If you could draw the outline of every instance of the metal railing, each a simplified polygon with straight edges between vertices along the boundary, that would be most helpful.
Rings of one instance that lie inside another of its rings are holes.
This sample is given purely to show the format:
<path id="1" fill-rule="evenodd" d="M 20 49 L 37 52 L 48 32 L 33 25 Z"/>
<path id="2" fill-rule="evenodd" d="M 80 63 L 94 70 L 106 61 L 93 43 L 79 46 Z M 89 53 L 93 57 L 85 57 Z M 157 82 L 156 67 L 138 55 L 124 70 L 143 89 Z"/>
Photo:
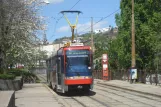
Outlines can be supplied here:
<path id="1" fill-rule="evenodd" d="M 103 75 L 102 74 L 102 70 L 94 70 L 92 74 L 94 79 L 102 79 Z"/>
<path id="2" fill-rule="evenodd" d="M 149 70 L 143 69 L 145 70 L 137 70 L 137 78 L 136 82 L 138 82 L 146 84 L 152 84 L 159 85 L 157 84 L 161 85 L 161 71 L 157 70 Z M 108 76 L 109 80 L 117 80 L 130 81 L 130 70 L 126 70 L 122 69 L 124 70 L 109 70 Z M 102 70 L 95 70 L 94 69 L 93 74 L 94 79 L 102 79 L 102 73 L 103 75 Z"/>

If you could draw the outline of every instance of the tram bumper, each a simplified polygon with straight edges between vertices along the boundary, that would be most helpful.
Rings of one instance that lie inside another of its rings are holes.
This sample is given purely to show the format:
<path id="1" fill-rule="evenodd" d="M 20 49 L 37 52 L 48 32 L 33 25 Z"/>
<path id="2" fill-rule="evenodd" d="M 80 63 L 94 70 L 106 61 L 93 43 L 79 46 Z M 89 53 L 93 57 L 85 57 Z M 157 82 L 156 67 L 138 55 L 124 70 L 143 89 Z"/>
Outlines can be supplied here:
<path id="1" fill-rule="evenodd" d="M 88 89 L 93 89 L 93 79 L 91 78 L 89 79 L 65 79 L 65 85 L 68 86 L 68 90 L 79 89 L 85 89 L 90 90 Z"/>
<path id="2" fill-rule="evenodd" d="M 71 85 L 84 84 L 92 84 L 93 83 L 93 79 L 91 78 L 89 79 L 65 79 L 65 85 Z"/>

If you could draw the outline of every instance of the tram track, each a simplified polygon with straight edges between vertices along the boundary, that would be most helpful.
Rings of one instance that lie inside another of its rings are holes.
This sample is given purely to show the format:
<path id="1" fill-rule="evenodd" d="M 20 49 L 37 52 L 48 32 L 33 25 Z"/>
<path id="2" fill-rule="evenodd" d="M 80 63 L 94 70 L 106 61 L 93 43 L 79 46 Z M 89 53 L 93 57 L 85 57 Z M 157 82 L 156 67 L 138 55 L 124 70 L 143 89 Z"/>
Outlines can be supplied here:
<path id="1" fill-rule="evenodd" d="M 126 90 L 120 89 L 116 87 L 112 87 L 100 84 L 95 84 L 95 86 L 94 91 L 89 91 L 91 92 L 87 94 L 83 93 L 76 92 L 65 95 L 61 94 L 60 95 L 51 90 L 56 94 L 57 94 L 58 98 L 59 99 L 60 99 L 65 107 L 73 107 L 77 106 L 82 107 L 96 107 L 101 106 L 110 107 L 116 105 L 120 105 L 118 104 L 125 106 L 131 107 L 132 105 L 128 102 L 132 102 L 136 104 L 145 106 L 150 107 L 156 107 L 158 104 L 161 105 L 161 99 L 160 99 L 157 97 L 152 96 L 130 91 L 131 90 Z M 45 77 L 42 75 L 38 75 L 39 78 L 41 78 L 41 80 L 46 81 Z"/>
<path id="2" fill-rule="evenodd" d="M 67 103 L 69 104 L 67 105 L 73 106 L 72 103 L 75 102 L 80 106 L 85 107 L 90 107 L 88 106 L 92 107 L 96 107 L 101 106 L 110 107 L 107 103 L 100 100 L 98 100 L 100 99 L 95 96 L 81 95 L 83 96 L 78 96 L 72 97 L 68 96 L 68 97 L 61 96 L 62 99 Z M 92 104 L 94 103 L 97 105 Z M 83 100 L 86 99 L 85 101 Z M 91 102 L 93 103 L 90 103 Z"/>
<path id="3" fill-rule="evenodd" d="M 74 100 L 82 106 L 85 107 L 87 107 L 85 104 L 73 97 L 71 98 Z"/>
<path id="4" fill-rule="evenodd" d="M 96 84 L 100 87 L 106 88 L 109 87 L 107 88 L 113 90 L 117 91 L 121 91 L 121 92 L 129 94 L 140 97 L 145 98 L 147 99 L 156 101 L 157 100 L 159 102 L 161 102 L 161 99 L 160 98 L 156 96 L 155 98 L 153 97 L 152 99 L 152 96 L 139 93 L 130 91 L 129 90 L 125 90 L 112 87 L 99 84 Z"/>
<path id="5" fill-rule="evenodd" d="M 79 98 L 77 97 L 66 97 L 62 96 L 61 99 L 63 99 L 64 102 L 71 107 L 74 106 L 72 105 L 74 102 L 74 105 L 78 105 L 80 106 L 81 105 L 83 107 L 87 107 L 87 105 L 82 102 L 76 98 Z M 76 101 L 76 104 L 75 103 Z"/>
<path id="6" fill-rule="evenodd" d="M 146 103 L 138 100 L 136 100 L 133 98 L 127 97 L 123 95 L 118 94 L 114 92 L 111 92 L 107 90 L 94 87 L 96 88 L 94 89 L 100 90 L 104 92 L 113 94 L 117 96 L 124 97 L 122 98 L 127 98 L 129 100 L 135 101 L 148 106 L 155 107 L 154 105 L 149 104 L 148 105 L 146 101 Z M 135 95 L 135 96 L 140 97 L 142 96 Z M 160 101 L 156 101 L 158 102 L 160 103 Z M 110 89 L 113 90 L 115 89 Z M 116 90 L 119 91 L 121 90 Z M 132 93 L 127 93 L 130 94 Z M 152 99 L 147 99 L 150 100 Z M 103 88 L 105 88 L 104 86 Z M 126 93 L 125 91 L 124 93 Z M 133 93 L 132 95 L 134 95 Z M 145 98 L 144 96 L 143 98 Z M 157 100 L 153 100 L 155 101 Z M 100 87 L 100 86 L 99 85 L 99 87 Z M 101 95 L 101 94 L 100 93 L 100 95 Z M 104 96 L 104 95 L 103 94 L 103 96 Z"/>
<path id="7" fill-rule="evenodd" d="M 70 99 L 71 101 L 71 99 L 76 102 L 83 107 L 87 107 L 89 105 L 79 100 L 79 97 L 75 97 L 63 98 L 63 96 L 60 97 L 69 105 L 72 106 L 69 102 L 70 101 L 66 101 Z M 101 101 L 96 98 L 88 96 L 86 96 L 86 97 L 104 106 L 109 107 L 109 105 Z M 45 80 L 46 81 L 45 77 L 41 75 L 38 75 L 39 78 Z M 84 97 L 85 97 L 85 96 L 84 96 Z"/>
<path id="8" fill-rule="evenodd" d="M 104 94 L 97 93 L 97 95 L 99 95 L 107 98 L 108 97 L 108 98 L 117 102 L 123 103 L 121 101 L 111 98 L 110 97 Z"/>
<path id="9" fill-rule="evenodd" d="M 96 99 L 97 98 L 89 97 L 91 99 L 99 103 L 104 106 L 109 107 L 111 107 L 109 105 L 101 101 Z"/>
<path id="10" fill-rule="evenodd" d="M 138 101 L 138 105 L 139 103 L 141 104 L 150 107 L 148 106 L 153 107 L 155 107 L 155 105 L 150 104 L 143 101 L 136 100 L 133 98 L 126 97 L 126 95 L 121 95 L 119 94 L 120 90 L 116 90 L 113 92 L 111 92 L 110 90 L 115 90 L 113 88 L 112 89 L 107 87 L 101 86 L 97 85 L 95 88 L 95 92 L 97 92 L 97 95 L 92 95 L 91 97 L 91 93 L 87 94 L 88 95 L 84 94 L 79 95 L 81 96 L 77 95 L 75 97 L 75 93 L 73 97 L 73 95 L 74 94 L 65 96 L 63 95 L 59 96 L 62 100 L 65 104 L 66 102 L 66 106 L 68 105 L 70 107 L 76 106 L 83 107 L 96 107 L 101 106 L 110 107 L 112 103 L 112 102 L 108 100 L 110 99 L 114 101 L 113 104 L 116 102 L 120 104 L 123 104 L 128 106 L 131 107 L 131 105 L 129 104 L 127 104 L 123 102 L 112 97 L 109 97 L 112 95 L 113 95 L 124 98 L 125 100 L 127 99 L 131 101 L 134 101 L 136 104 Z M 110 89 L 109 91 L 107 90 L 107 88 Z M 130 94 L 129 92 L 126 94 Z M 120 91 L 123 92 L 124 94 L 124 91 Z M 117 91 L 116 93 L 114 92 L 116 91 Z M 140 97 L 142 96 L 137 96 L 139 97 Z M 106 89 L 104 89 L 105 87 Z M 109 95 L 110 92 L 110 96 Z M 138 95 L 134 95 L 136 96 Z M 102 88 L 99 88 L 100 87 Z"/>
<path id="11" fill-rule="evenodd" d="M 84 107 L 88 107 L 89 104 L 83 102 L 77 99 L 80 97 L 72 97 L 70 98 L 63 98 L 64 100 L 71 99 L 75 101 L 79 104 Z M 102 105 L 106 107 L 111 107 L 109 105 L 103 102 L 96 99 L 97 98 L 89 97 L 87 95 L 87 98 L 92 100 L 93 103 L 94 102 L 95 103 L 96 102 L 100 105 Z M 72 106 L 73 105 L 69 104 L 66 100 L 66 104 L 67 103 Z M 91 102 L 91 101 L 90 101 L 90 102 Z"/>
<path id="12" fill-rule="evenodd" d="M 109 93 L 122 97 L 126 98 L 128 97 L 122 96 L 120 95 L 112 92 L 106 91 L 108 90 L 98 89 L 97 87 L 97 90 L 99 90 Z M 156 107 L 151 105 L 150 105 L 146 103 L 141 102 L 132 98 L 127 98 L 129 99 L 143 104 L 146 105 L 153 107 Z M 116 101 L 118 101 L 117 99 Z M 129 106 L 130 106 L 130 105 L 129 104 Z"/>

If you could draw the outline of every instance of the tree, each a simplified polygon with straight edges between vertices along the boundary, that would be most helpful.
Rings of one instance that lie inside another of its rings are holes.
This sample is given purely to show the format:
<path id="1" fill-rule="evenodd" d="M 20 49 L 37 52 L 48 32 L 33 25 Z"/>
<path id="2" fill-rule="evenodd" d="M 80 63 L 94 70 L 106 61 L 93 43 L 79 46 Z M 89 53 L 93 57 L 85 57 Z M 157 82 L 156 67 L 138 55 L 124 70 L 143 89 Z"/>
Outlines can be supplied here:
<path id="1" fill-rule="evenodd" d="M 11 63 L 26 63 L 24 64 L 31 63 L 33 60 L 34 56 L 32 53 L 36 50 L 32 48 L 35 46 L 35 39 L 37 32 L 38 31 L 42 29 L 41 27 L 43 23 L 44 23 L 38 15 L 39 0 L 1 0 L 0 3 L 1 7 L 0 5 L 0 57 L 1 61 L 0 66 L 1 68 L 5 68 Z"/>
<path id="2" fill-rule="evenodd" d="M 161 4 L 160 0 L 138 0 L 140 1 L 135 0 L 135 33 L 136 41 L 135 39 L 136 47 L 136 66 L 141 69 L 146 68 L 153 69 L 155 68 L 154 61 L 156 57 L 156 53 L 161 49 L 159 46 L 160 46 L 160 39 L 159 39 L 161 32 L 161 26 L 159 26 L 161 23 L 161 18 L 160 20 L 161 15 L 160 10 L 161 12 Z M 116 23 L 118 27 L 119 32 L 117 38 L 117 42 L 113 42 L 112 47 L 113 45 L 116 51 L 115 53 L 112 49 L 108 51 L 111 51 L 111 54 L 117 54 L 117 56 L 118 62 L 121 68 L 129 68 L 131 64 L 131 0 L 121 0 L 120 6 L 121 12 L 120 14 L 116 14 L 115 19 L 116 17 Z M 115 57 L 110 57 L 114 60 Z M 119 47 L 115 47 L 115 45 L 117 46 Z M 115 63 L 113 62 L 112 62 L 110 63 Z"/>

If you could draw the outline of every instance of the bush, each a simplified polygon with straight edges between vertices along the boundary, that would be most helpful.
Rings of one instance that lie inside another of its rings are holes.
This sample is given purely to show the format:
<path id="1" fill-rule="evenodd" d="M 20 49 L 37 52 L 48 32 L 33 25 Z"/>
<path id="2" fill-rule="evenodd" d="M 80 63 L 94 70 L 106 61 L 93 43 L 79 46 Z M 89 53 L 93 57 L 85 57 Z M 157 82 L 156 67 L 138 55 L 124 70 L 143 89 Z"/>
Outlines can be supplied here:
<path id="1" fill-rule="evenodd" d="M 3 72 L 0 68 L 0 74 L 4 73 Z"/>
<path id="2" fill-rule="evenodd" d="M 22 76 L 27 72 L 29 72 L 27 70 L 23 69 L 9 69 L 7 73 L 9 74 L 13 74 L 17 76 Z"/>
<path id="3" fill-rule="evenodd" d="M 11 80 L 15 79 L 16 76 L 12 74 L 0 74 L 0 79 L 9 80 L 7 79 Z"/>
<path id="4" fill-rule="evenodd" d="M 8 70 L 4 70 L 6 71 L 1 73 L 0 71 L 0 79 L 12 79 L 12 80 L 17 76 L 22 76 L 24 79 L 29 78 L 31 79 L 34 78 L 38 81 L 39 80 L 37 76 L 33 73 L 32 73 L 25 69 L 6 69 Z"/>
<path id="5" fill-rule="evenodd" d="M 24 72 L 23 75 L 23 77 L 33 77 L 37 79 L 39 78 L 33 73 L 28 72 Z"/>
<path id="6" fill-rule="evenodd" d="M 30 83 L 34 82 L 39 83 L 40 82 L 38 78 L 35 74 L 28 72 L 24 72 L 23 76 L 24 82 L 25 83 Z"/>
<path id="7" fill-rule="evenodd" d="M 3 74 L 6 70 L 2 68 L 0 68 L 0 74 Z"/>

